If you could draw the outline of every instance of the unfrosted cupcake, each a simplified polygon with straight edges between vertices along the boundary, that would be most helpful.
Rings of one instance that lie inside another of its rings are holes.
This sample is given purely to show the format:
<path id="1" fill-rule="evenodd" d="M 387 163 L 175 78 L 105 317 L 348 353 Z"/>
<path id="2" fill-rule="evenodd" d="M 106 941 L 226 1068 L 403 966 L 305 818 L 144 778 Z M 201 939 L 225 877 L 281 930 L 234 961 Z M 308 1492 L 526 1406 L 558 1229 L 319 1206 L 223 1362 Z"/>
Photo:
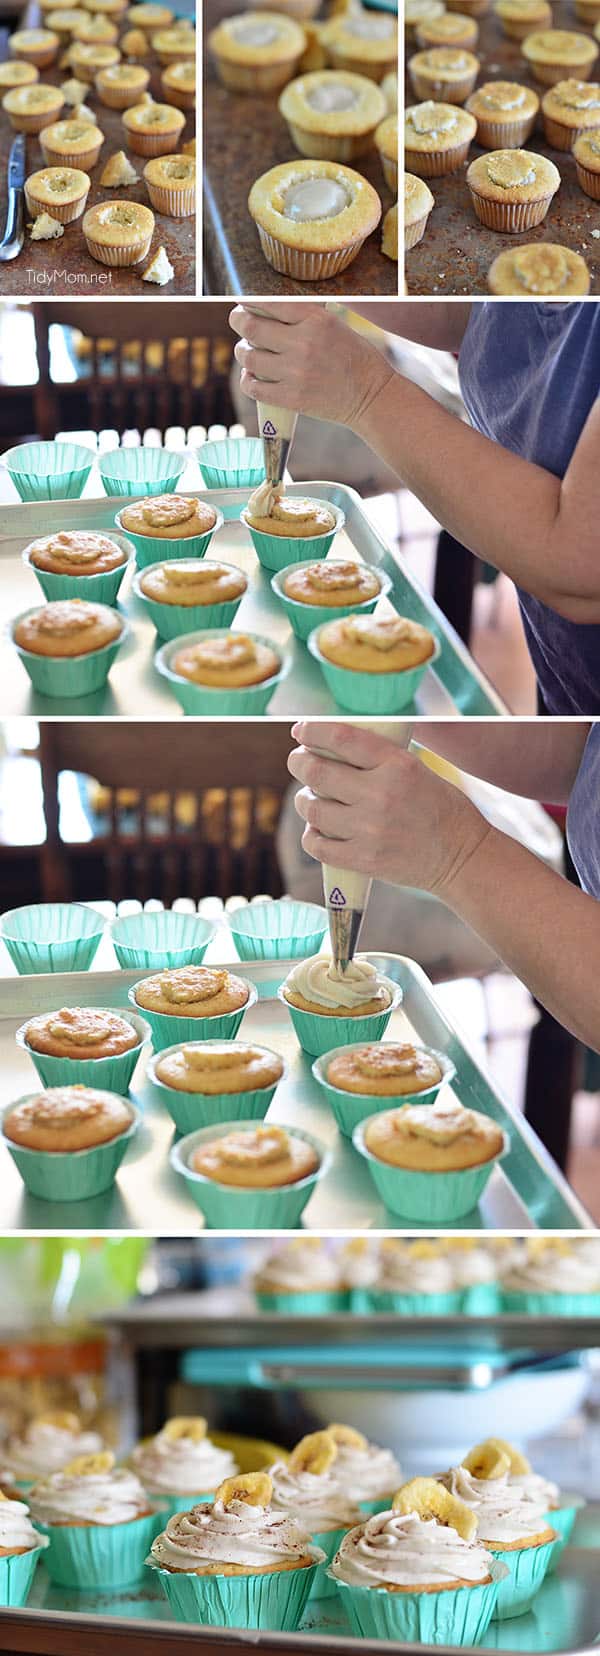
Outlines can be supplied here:
<path id="1" fill-rule="evenodd" d="M 48 1539 L 35 1529 L 31 1522 L 28 1507 L 25 1503 L 2 1492 L 0 1496 L 0 1606 L 4 1608 L 20 1607 L 26 1602 L 39 1559 L 48 1545 Z"/>
<path id="2" fill-rule="evenodd" d="M 566 151 L 571 150 L 578 137 L 585 133 L 600 128 L 600 84 L 571 78 L 559 82 L 548 90 L 542 101 L 544 128 L 547 142 L 555 148 Z"/>
<path id="3" fill-rule="evenodd" d="M 521 234 L 543 222 L 561 182 L 560 173 L 553 163 L 539 154 L 521 149 L 502 149 L 485 155 L 472 162 L 467 171 L 466 180 L 477 217 L 488 229 L 511 234 Z"/>
<path id="4" fill-rule="evenodd" d="M 379 1275 L 376 1288 L 371 1293 L 372 1310 L 420 1315 L 451 1314 L 460 1310 L 461 1295 L 455 1284 L 452 1267 L 444 1255 L 440 1244 L 423 1240 L 408 1244 L 393 1238 L 385 1238 L 381 1246 Z"/>
<path id="5" fill-rule="evenodd" d="M 543 85 L 551 86 L 572 75 L 581 80 L 589 79 L 598 56 L 599 46 L 590 36 L 571 31 L 550 28 L 529 34 L 523 42 L 521 50 L 527 66 L 534 78 Z"/>
<path id="6" fill-rule="evenodd" d="M 302 155 L 312 158 L 351 162 L 371 149 L 376 129 L 386 114 L 386 102 L 382 91 L 366 76 L 331 70 L 320 70 L 294 79 L 284 90 L 279 100 L 279 110 L 287 123 L 293 143 Z"/>
<path id="7" fill-rule="evenodd" d="M 9 1439 L 2 1451 L 3 1464 L 18 1487 L 29 1486 L 38 1479 L 63 1468 L 77 1455 L 99 1452 L 104 1448 L 99 1433 L 83 1429 L 77 1415 L 70 1411 L 49 1411 L 37 1416 L 18 1434 Z"/>
<path id="8" fill-rule="evenodd" d="M 583 191 L 590 197 L 596 200 L 600 199 L 600 133 L 592 133 L 578 136 L 573 147 L 573 154 L 576 166 L 577 180 Z"/>
<path id="9" fill-rule="evenodd" d="M 196 965 L 191 965 L 153 974 L 137 983 L 130 994 L 135 1006 L 147 1012 L 153 1035 L 155 1049 L 160 1050 L 178 1040 L 192 1040 L 234 1038 L 246 1008 L 256 997 L 249 984 L 238 976 L 225 970 Z"/>
<path id="10" fill-rule="evenodd" d="M 517 296 L 559 298 L 570 298 L 587 294 L 590 286 L 590 274 L 584 258 L 571 249 L 556 243 L 542 241 L 503 251 L 493 262 L 488 273 L 488 285 L 492 293 L 501 296 Z M 600 141 L 598 147 L 598 161 L 600 170 Z"/>
<path id="11" fill-rule="evenodd" d="M 473 115 L 451 103 L 428 100 L 407 109 L 405 119 L 404 148 L 405 165 L 408 171 L 425 178 L 440 176 L 457 171 L 467 159 L 470 146 L 476 135 L 477 124 Z"/>
<path id="12" fill-rule="evenodd" d="M 336 15 L 332 15 L 321 28 L 320 37 L 328 58 L 335 69 L 364 74 L 379 83 L 386 73 L 396 68 L 398 59 L 398 31 L 396 18 L 386 13 L 368 10 L 357 3 Z"/>
<path id="13" fill-rule="evenodd" d="M 264 1260 L 253 1280 L 254 1290 L 260 1310 L 296 1314 L 327 1314 L 346 1308 L 347 1298 L 336 1257 L 318 1236 L 295 1237 L 286 1244 L 280 1246 Z"/>
<path id="14" fill-rule="evenodd" d="M 140 1442 L 132 1452 L 131 1464 L 150 1496 L 162 1502 L 166 1499 L 170 1513 L 182 1512 L 199 1503 L 211 1501 L 220 1483 L 238 1472 L 239 1468 L 231 1451 L 218 1447 L 207 1434 L 207 1421 L 202 1417 L 181 1417 L 169 1419 L 158 1433 Z"/>
<path id="15" fill-rule="evenodd" d="M 484 83 L 468 99 L 466 107 L 477 120 L 477 143 L 484 148 L 495 150 L 501 149 L 520 148 L 526 143 L 534 129 L 540 105 L 538 95 L 531 89 L 515 82 L 499 80 Z"/>
<path id="16" fill-rule="evenodd" d="M 547 1521 L 545 1499 L 511 1482 L 509 1458 L 489 1442 L 476 1446 L 465 1458 L 462 1465 L 444 1474 L 442 1481 L 453 1496 L 468 1506 L 476 1518 L 478 1536 L 494 1557 L 506 1564 L 509 1574 L 500 1584 L 494 1616 L 499 1620 L 508 1619 L 528 1612 L 550 1564 L 557 1535 Z"/>
<path id="17" fill-rule="evenodd" d="M 466 49 L 453 46 L 438 46 L 419 51 L 409 59 L 408 70 L 413 94 L 418 99 L 433 99 L 452 104 L 463 104 L 473 90 L 480 66 L 478 58 Z"/>
<path id="18" fill-rule="evenodd" d="M 579 1254 L 575 1245 L 557 1238 L 540 1237 L 528 1242 L 525 1253 L 519 1262 L 513 1264 L 502 1274 L 502 1308 L 506 1311 L 526 1312 L 532 1314 L 597 1316 L 600 1312 L 600 1271 L 597 1265 Z"/>
<path id="19" fill-rule="evenodd" d="M 417 45 L 424 50 L 433 47 L 467 48 L 472 51 L 476 46 L 479 33 L 479 26 L 475 18 L 471 18 L 462 13 L 453 13 L 445 11 L 440 15 L 425 17 L 416 25 L 415 36 Z"/>
<path id="20" fill-rule="evenodd" d="M 405 0 L 404 9 L 404 20 L 406 37 L 408 41 L 412 40 L 415 32 L 423 23 L 436 21 L 442 17 L 445 11 L 444 0 Z"/>
<path id="21" fill-rule="evenodd" d="M 277 1462 L 270 1469 L 272 1484 L 272 1502 L 275 1510 L 298 1517 L 309 1532 L 314 1543 L 324 1551 L 325 1558 L 316 1575 L 313 1591 L 315 1597 L 327 1596 L 334 1590 L 326 1575 L 327 1566 L 332 1560 L 347 1530 L 360 1521 L 361 1513 L 356 1496 L 340 1483 L 337 1475 L 338 1444 L 334 1435 L 326 1429 L 306 1435 L 296 1446 L 286 1462 Z"/>
<path id="22" fill-rule="evenodd" d="M 180 1132 L 187 1133 L 198 1127 L 235 1119 L 236 1113 L 244 1120 L 264 1118 L 286 1066 L 278 1054 L 266 1048 L 231 1040 L 191 1042 L 162 1051 L 151 1063 L 148 1074 Z"/>
<path id="23" fill-rule="evenodd" d="M 504 1133 L 491 1118 L 481 1112 L 464 1108 L 447 1090 L 425 1108 L 419 1101 L 390 1110 L 380 1110 L 359 1121 L 353 1132 L 354 1146 L 365 1159 L 375 1186 L 386 1207 L 401 1218 L 435 1226 L 464 1219 L 476 1210 L 498 1158 L 504 1153 L 507 1143 Z"/>
<path id="24" fill-rule="evenodd" d="M 327 1431 L 336 1443 L 337 1451 L 334 1467 L 337 1482 L 361 1507 L 363 1511 L 377 1512 L 388 1508 L 402 1480 L 401 1468 L 392 1451 L 371 1442 L 363 1433 L 343 1424 L 328 1424 Z"/>
<path id="25" fill-rule="evenodd" d="M 435 198 L 424 180 L 406 171 L 404 175 L 404 239 L 405 252 L 410 250 L 420 242 L 424 236 L 430 214 L 435 204 Z"/>
<path id="26" fill-rule="evenodd" d="M 494 10 L 501 24 L 504 34 L 512 39 L 521 40 L 534 30 L 541 30 L 552 27 L 552 8 L 548 0 L 494 0 Z"/>
<path id="27" fill-rule="evenodd" d="M 129 1469 L 116 1467 L 112 1452 L 76 1456 L 65 1468 L 35 1482 L 30 1495 L 32 1518 L 42 1526 L 49 1539 L 45 1562 L 51 1580 L 62 1587 L 99 1588 L 107 1592 L 138 1580 L 143 1572 L 143 1560 L 161 1522 L 137 1476 Z"/>
<path id="28" fill-rule="evenodd" d="M 219 78 L 229 90 L 252 94 L 279 91 L 294 75 L 305 47 L 306 41 L 304 30 L 292 19 L 275 11 L 262 12 L 258 9 L 242 15 L 225 18 L 208 35 L 208 47 L 214 59 Z"/>

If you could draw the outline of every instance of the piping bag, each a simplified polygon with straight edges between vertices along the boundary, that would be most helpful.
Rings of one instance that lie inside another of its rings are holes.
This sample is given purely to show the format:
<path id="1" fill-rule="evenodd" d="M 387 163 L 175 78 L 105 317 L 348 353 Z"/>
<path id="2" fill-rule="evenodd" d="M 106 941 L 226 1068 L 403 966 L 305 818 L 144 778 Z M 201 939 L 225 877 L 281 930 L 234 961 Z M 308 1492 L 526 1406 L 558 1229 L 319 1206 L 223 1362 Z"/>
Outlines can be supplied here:
<path id="1" fill-rule="evenodd" d="M 298 417 L 296 412 L 261 399 L 257 403 L 257 410 L 259 433 L 263 441 L 263 447 L 266 482 L 274 487 L 278 487 L 282 484 L 287 466 Z M 244 300 L 245 307 L 257 315 L 269 316 L 269 306 L 261 306 L 254 303 L 249 304 Z M 335 302 L 327 301 L 324 309 L 340 312 L 344 309 Z M 268 395 L 268 383 L 265 379 L 265 394 Z"/>

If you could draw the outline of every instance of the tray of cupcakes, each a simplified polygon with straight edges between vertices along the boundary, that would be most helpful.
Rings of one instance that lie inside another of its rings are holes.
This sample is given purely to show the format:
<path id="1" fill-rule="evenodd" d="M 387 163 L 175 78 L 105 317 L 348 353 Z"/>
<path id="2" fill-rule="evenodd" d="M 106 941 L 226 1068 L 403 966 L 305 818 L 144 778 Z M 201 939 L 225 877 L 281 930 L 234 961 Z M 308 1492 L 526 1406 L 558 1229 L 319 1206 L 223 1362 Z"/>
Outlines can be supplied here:
<path id="1" fill-rule="evenodd" d="M 0 667 L 6 687 L 5 713 L 73 713 L 158 716 L 290 716 L 345 711 L 391 715 L 410 708 L 433 715 L 494 715 L 502 712 L 501 702 L 429 594 L 399 561 L 371 522 L 355 490 L 323 480 L 287 488 L 265 500 L 262 444 L 250 438 L 205 445 L 197 453 L 205 489 L 176 493 L 182 474 L 199 477 L 186 456 L 157 448 L 121 449 L 98 459 L 103 498 L 40 499 L 44 466 L 66 466 L 57 452 L 66 445 L 23 445 L 3 458 L 24 502 L 3 508 L 0 538 L 0 614 L 4 622 Z M 60 472 L 45 485 L 49 495 L 66 494 L 72 471 Z M 84 478 L 71 491 L 80 494 L 88 479 L 94 456 L 82 449 Z"/>
<path id="2" fill-rule="evenodd" d="M 586 1228 L 590 1220 L 520 1113 L 507 1104 L 437 1005 L 433 988 L 416 962 L 394 954 L 359 955 L 342 979 L 326 955 L 308 954 L 307 942 L 282 935 L 286 926 L 303 930 L 302 907 L 284 900 L 266 905 L 269 935 L 237 942 L 240 968 L 203 962 L 207 934 L 199 939 L 200 960 L 190 961 L 190 945 L 167 948 L 168 912 L 134 917 L 136 937 L 121 971 L 32 972 L 3 982 L 0 1000 L 0 1053 L 2 1080 L 3 1228 L 44 1228 L 62 1223 L 193 1232 L 202 1224 L 214 1229 L 377 1228 L 438 1228 L 460 1222 L 470 1228 Z"/>

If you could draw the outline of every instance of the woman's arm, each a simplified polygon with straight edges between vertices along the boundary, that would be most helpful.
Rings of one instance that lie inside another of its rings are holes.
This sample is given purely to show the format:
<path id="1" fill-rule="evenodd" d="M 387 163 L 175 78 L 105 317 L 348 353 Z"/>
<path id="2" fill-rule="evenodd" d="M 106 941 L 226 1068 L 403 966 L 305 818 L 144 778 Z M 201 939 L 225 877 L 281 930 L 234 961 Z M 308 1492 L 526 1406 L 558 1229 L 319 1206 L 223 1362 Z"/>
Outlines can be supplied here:
<path id="1" fill-rule="evenodd" d="M 583 721 L 564 722 L 544 721 L 521 723 L 515 720 L 497 721 L 491 729 L 486 722 L 419 720 L 413 731 L 414 739 L 468 773 L 514 794 L 551 804 L 567 804 L 576 779 L 591 725 Z"/>
<path id="2" fill-rule="evenodd" d="M 351 302 L 348 307 L 381 328 L 404 339 L 438 350 L 459 352 L 467 328 L 472 302 L 395 301 L 386 303 Z"/>

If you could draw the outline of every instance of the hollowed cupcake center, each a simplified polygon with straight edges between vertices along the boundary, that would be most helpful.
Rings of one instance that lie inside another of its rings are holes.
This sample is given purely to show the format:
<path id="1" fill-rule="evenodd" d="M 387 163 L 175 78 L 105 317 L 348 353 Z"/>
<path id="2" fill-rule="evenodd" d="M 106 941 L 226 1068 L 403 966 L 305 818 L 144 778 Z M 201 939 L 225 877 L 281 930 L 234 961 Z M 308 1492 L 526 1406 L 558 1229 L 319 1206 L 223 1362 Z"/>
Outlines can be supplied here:
<path id="1" fill-rule="evenodd" d="M 306 94 L 306 101 L 314 111 L 325 113 L 346 111 L 355 107 L 358 101 L 357 92 L 351 87 L 342 83 L 331 83 L 323 82 L 312 87 Z"/>
<path id="2" fill-rule="evenodd" d="M 312 221 L 335 217 L 344 211 L 349 205 L 349 197 L 343 185 L 334 178 L 324 177 L 316 177 L 297 181 L 291 184 L 285 193 L 283 200 L 283 209 L 285 216 L 296 222 Z"/>
<path id="3" fill-rule="evenodd" d="M 536 170 L 535 163 L 530 155 L 523 151 L 508 151 L 499 151 L 488 160 L 487 165 L 488 177 L 493 184 L 500 188 L 509 190 L 535 184 L 536 178 Z"/>

